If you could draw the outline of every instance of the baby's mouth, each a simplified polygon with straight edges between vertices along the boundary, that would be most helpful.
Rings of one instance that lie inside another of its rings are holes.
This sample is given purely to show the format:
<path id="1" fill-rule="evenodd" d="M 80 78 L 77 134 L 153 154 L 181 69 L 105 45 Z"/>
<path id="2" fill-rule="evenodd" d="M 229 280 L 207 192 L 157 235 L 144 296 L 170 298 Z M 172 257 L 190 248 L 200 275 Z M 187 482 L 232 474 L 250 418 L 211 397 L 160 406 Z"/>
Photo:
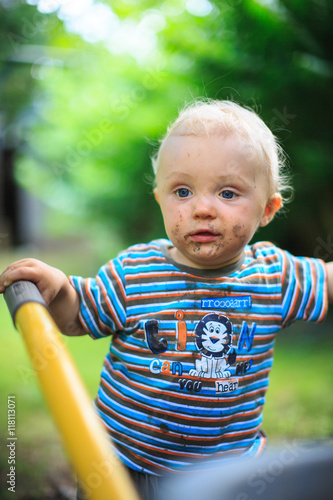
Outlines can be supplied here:
<path id="1" fill-rule="evenodd" d="M 200 230 L 190 234 L 189 237 L 192 241 L 203 243 L 211 242 L 216 240 L 218 236 L 218 233 L 208 230 Z"/>

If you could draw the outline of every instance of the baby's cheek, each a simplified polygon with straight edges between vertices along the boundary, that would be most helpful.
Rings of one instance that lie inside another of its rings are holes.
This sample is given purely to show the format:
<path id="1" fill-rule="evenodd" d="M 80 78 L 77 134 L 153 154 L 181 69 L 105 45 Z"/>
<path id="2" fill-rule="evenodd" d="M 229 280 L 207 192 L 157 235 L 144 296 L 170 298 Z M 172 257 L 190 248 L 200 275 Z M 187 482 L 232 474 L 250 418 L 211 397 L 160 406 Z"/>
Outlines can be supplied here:
<path id="1" fill-rule="evenodd" d="M 171 229 L 171 234 L 175 241 L 180 242 L 184 239 L 184 236 L 181 221 L 175 221 Z"/>
<path id="2" fill-rule="evenodd" d="M 174 228 L 171 232 L 171 236 L 170 238 L 175 245 L 178 247 L 181 241 L 180 230 L 176 228 Z"/>
<path id="3" fill-rule="evenodd" d="M 171 232 L 174 236 L 178 236 L 181 231 L 182 219 L 182 215 L 180 212 L 172 218 L 172 223 Z"/>
<path id="4" fill-rule="evenodd" d="M 247 225 L 242 222 L 242 221 L 238 221 L 240 222 L 235 223 L 232 228 L 233 236 L 236 238 L 240 238 L 240 239 L 244 238 L 247 232 Z"/>
<path id="5" fill-rule="evenodd" d="M 234 239 L 238 241 L 242 244 L 246 244 L 248 239 L 250 238 L 247 225 L 241 222 L 237 222 L 239 223 L 234 224 L 232 228 L 232 235 Z"/>
<path id="6" fill-rule="evenodd" d="M 176 223 L 173 227 L 171 232 L 175 237 L 179 235 L 180 231 L 180 227 L 179 223 Z"/>

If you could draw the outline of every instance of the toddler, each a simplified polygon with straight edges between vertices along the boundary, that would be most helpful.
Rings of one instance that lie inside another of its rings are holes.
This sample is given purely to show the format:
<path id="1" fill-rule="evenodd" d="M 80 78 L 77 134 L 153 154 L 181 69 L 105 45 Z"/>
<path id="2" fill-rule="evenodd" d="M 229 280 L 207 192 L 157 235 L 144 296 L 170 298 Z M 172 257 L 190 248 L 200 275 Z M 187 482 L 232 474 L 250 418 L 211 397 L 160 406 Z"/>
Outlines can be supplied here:
<path id="1" fill-rule="evenodd" d="M 102 267 L 95 278 L 66 277 L 62 272 L 34 259 L 26 259 L 10 265 L 0 277 L 0 291 L 16 280 L 23 279 L 35 282 L 49 306 L 52 315 L 63 333 L 69 335 L 89 334 L 93 339 L 111 336 L 110 347 L 105 359 L 95 406 L 123 462 L 129 469 L 137 484 L 149 484 L 141 489 L 148 498 L 156 486 L 156 478 L 164 473 L 187 470 L 197 459 L 259 455 L 265 444 L 265 437 L 261 430 L 262 414 L 273 357 L 274 340 L 278 331 L 296 320 L 323 321 L 328 303 L 333 301 L 333 264 L 315 259 L 296 257 L 268 242 L 249 244 L 258 227 L 267 225 L 282 206 L 289 186 L 284 173 L 283 154 L 271 132 L 254 112 L 232 102 L 204 100 L 196 102 L 184 109 L 167 132 L 153 161 L 156 179 L 154 194 L 161 209 L 168 238 L 132 246 Z"/>

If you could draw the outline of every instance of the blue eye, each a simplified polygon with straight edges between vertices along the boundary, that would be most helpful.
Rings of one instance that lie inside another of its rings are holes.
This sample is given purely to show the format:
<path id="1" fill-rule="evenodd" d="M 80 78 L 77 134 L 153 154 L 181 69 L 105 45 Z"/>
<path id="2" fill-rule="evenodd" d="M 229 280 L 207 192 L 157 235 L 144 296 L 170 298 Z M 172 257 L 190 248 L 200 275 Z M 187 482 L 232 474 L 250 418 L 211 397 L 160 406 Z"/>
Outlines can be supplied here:
<path id="1" fill-rule="evenodd" d="M 233 191 L 227 190 L 221 192 L 220 196 L 225 199 L 233 199 L 236 195 Z"/>
<path id="2" fill-rule="evenodd" d="M 186 188 L 181 188 L 176 191 L 177 196 L 181 198 L 185 198 L 191 195 L 191 191 Z"/>

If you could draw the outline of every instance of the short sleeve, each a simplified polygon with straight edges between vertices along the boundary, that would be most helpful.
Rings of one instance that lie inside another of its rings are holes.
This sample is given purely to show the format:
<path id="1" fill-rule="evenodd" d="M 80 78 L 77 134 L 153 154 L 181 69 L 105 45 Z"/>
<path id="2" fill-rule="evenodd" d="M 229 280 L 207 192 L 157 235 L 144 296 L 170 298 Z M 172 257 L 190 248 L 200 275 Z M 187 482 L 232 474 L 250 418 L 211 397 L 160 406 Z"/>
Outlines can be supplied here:
<path id="1" fill-rule="evenodd" d="M 117 258 L 102 267 L 95 278 L 83 278 L 76 276 L 69 277 L 71 283 L 80 295 L 81 303 L 79 317 L 82 324 L 92 338 L 96 339 L 110 335 L 120 330 L 125 329 L 126 321 L 126 292 L 124 275 L 121 263 Z"/>
<path id="2" fill-rule="evenodd" d="M 324 262 L 318 259 L 307 258 L 303 257 L 295 257 L 285 251 L 281 251 L 281 274 L 282 296 L 282 324 L 284 327 L 297 320 L 320 322 L 325 318 L 328 307 L 326 266 Z"/>

